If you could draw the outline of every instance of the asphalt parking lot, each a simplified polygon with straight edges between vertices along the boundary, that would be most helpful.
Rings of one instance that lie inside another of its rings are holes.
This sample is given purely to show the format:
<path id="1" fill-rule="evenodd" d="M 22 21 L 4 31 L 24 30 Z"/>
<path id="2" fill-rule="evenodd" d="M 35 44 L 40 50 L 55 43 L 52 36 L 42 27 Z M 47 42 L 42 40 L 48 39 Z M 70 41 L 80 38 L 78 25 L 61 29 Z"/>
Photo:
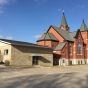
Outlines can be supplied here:
<path id="1" fill-rule="evenodd" d="M 67 88 L 65 87 L 70 88 L 88 88 L 88 65 L 83 65 L 81 66 L 73 66 L 57 67 L 52 67 L 46 68 L 48 67 L 40 68 L 14 68 L 0 67 L 0 88 Z"/>

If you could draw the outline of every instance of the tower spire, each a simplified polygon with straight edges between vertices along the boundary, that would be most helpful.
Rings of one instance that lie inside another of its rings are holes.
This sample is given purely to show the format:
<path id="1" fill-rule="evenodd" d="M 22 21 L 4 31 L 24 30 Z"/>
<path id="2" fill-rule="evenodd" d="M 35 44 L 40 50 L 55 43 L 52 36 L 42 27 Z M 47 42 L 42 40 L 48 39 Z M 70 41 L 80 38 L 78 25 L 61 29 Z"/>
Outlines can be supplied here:
<path id="1" fill-rule="evenodd" d="M 81 26 L 80 29 L 80 31 L 86 31 L 87 29 L 87 27 L 84 21 L 84 18 Z"/>
<path id="2" fill-rule="evenodd" d="M 64 10 L 63 11 L 63 12 L 61 24 L 60 28 L 64 30 L 69 30 L 69 28 L 65 17 Z"/>
<path id="3" fill-rule="evenodd" d="M 61 24 L 61 26 L 68 26 L 65 16 L 64 11 L 63 9 L 63 14 Z"/>

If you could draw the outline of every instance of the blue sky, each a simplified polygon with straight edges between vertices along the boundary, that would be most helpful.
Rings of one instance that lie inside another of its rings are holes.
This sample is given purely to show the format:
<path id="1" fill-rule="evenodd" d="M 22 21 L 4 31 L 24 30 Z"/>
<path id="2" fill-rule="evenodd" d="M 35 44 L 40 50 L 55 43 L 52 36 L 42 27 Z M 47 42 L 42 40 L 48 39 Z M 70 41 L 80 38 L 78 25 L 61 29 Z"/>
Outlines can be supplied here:
<path id="1" fill-rule="evenodd" d="M 65 11 L 65 15 L 69 26 L 71 31 L 76 31 L 81 26 L 83 18 L 84 18 L 86 24 L 88 27 L 88 0 L 0 0 L 0 38 L 9 39 L 24 41 L 29 42 L 36 43 L 36 40 L 41 36 L 45 29 L 46 32 L 50 25 L 53 25 L 59 27 L 61 23 L 62 16 L 62 12 L 63 10 Z"/>

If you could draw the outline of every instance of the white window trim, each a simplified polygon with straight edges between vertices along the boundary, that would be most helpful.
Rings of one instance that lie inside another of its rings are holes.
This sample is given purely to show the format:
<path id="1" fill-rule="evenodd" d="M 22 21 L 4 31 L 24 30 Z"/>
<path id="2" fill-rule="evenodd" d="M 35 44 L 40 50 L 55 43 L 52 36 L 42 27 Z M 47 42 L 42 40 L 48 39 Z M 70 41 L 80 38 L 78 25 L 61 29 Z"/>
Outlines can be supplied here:
<path id="1" fill-rule="evenodd" d="M 8 55 L 8 53 L 6 53 L 6 50 L 9 52 L 8 49 L 6 49 L 4 51 L 4 55 Z"/>

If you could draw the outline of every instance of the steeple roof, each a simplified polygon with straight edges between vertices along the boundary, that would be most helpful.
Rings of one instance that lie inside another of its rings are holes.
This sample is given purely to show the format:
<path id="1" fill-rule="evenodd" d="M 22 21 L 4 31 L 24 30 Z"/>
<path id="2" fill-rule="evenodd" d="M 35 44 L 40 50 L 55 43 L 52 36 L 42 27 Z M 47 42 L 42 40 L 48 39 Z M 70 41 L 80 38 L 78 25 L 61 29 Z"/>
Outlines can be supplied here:
<path id="1" fill-rule="evenodd" d="M 64 12 L 63 11 L 62 21 L 61 22 L 61 26 L 67 26 L 68 25 L 66 20 Z"/>
<path id="2" fill-rule="evenodd" d="M 81 26 L 80 31 L 87 31 L 88 30 L 86 25 L 84 21 L 84 18 Z"/>
<path id="3" fill-rule="evenodd" d="M 42 37 L 37 40 L 37 42 L 40 41 L 48 40 L 59 41 L 52 33 L 47 33 L 49 32 L 45 33 Z"/>

